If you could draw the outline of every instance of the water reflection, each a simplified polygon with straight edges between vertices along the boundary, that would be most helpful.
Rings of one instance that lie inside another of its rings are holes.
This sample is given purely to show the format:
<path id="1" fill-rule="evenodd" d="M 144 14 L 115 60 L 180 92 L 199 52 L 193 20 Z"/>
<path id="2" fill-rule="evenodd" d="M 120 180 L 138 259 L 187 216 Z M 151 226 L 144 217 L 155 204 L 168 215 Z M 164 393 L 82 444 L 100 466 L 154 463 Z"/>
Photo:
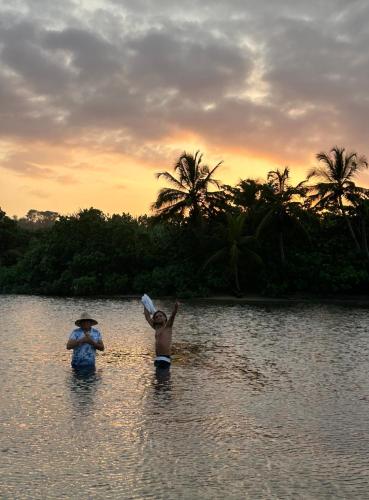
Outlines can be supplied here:
<path id="1" fill-rule="evenodd" d="M 155 371 L 152 332 L 145 326 L 139 301 L 72 299 L 44 299 L 28 297 L 0 296 L 0 308 L 3 322 L 0 361 L 2 379 L 0 429 L 5 439 L 0 451 L 0 498 L 88 498 L 315 498 L 368 498 L 369 404 L 369 345 L 367 311 L 334 307 L 300 306 L 286 308 L 184 304 L 176 324 L 171 371 Z M 65 319 L 73 319 L 77 305 L 79 309 L 94 310 L 101 321 L 108 348 L 97 360 L 97 371 L 82 372 L 69 369 L 69 354 L 65 350 Z M 37 349 L 30 351 L 36 337 Z"/>
<path id="2" fill-rule="evenodd" d="M 74 411 L 77 416 L 86 416 L 91 413 L 94 406 L 97 389 L 101 381 L 102 369 L 96 370 L 95 366 L 86 368 L 73 368 L 67 379 L 70 391 L 73 408 Z"/>
<path id="3" fill-rule="evenodd" d="M 171 373 L 170 368 L 162 368 L 156 367 L 153 382 L 154 389 L 156 397 L 160 397 L 161 400 L 163 395 L 166 399 L 170 399 L 172 387 Z"/>

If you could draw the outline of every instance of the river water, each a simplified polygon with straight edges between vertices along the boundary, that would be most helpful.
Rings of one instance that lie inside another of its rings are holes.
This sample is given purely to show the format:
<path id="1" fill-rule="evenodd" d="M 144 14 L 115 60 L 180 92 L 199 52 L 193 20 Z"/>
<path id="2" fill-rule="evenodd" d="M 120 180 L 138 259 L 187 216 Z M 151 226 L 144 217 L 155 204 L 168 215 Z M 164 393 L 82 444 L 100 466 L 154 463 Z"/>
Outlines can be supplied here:
<path id="1" fill-rule="evenodd" d="M 145 322 L 139 301 L 46 298 L 19 296 L 0 296 L 1 328 L 0 370 L 1 392 L 0 497 L 7 499 L 96 499 L 294 499 L 369 498 L 369 357 L 368 310 L 327 305 L 262 306 L 182 303 L 174 328 L 174 362 L 169 376 L 157 376 L 153 368 L 153 333 Z M 96 373 L 85 376 L 76 375 L 70 368 L 70 352 L 65 350 L 65 343 L 77 317 L 85 310 L 98 319 L 107 351 L 98 355 Z M 164 301 L 156 304 L 168 312 L 170 304 Z"/>

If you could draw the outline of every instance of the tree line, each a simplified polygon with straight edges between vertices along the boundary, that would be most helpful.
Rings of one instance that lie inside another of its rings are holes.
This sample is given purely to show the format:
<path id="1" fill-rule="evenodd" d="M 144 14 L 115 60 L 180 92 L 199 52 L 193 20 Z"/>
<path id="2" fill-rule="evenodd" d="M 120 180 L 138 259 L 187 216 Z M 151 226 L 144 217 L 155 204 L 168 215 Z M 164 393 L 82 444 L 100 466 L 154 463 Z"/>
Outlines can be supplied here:
<path id="1" fill-rule="evenodd" d="M 216 178 L 223 163 L 211 168 L 203 162 L 203 157 L 198 151 L 193 155 L 185 152 L 179 157 L 172 170 L 157 173 L 157 177 L 165 180 L 169 185 L 161 189 L 152 207 L 152 214 L 135 218 L 125 213 L 110 216 L 95 208 L 86 209 L 72 215 L 60 215 L 55 212 L 30 210 L 25 218 L 14 220 L 0 210 L 0 292 L 60 295 L 117 295 L 147 292 L 156 295 L 176 295 L 180 297 L 203 296 L 211 294 L 233 294 L 256 293 L 274 296 L 297 293 L 319 294 L 350 293 L 367 293 L 369 285 L 369 252 L 368 248 L 369 190 L 355 184 L 355 176 L 368 167 L 366 157 L 335 147 L 330 152 L 317 154 L 318 168 L 310 172 L 305 180 L 295 185 L 291 183 L 289 168 L 271 170 L 265 180 L 245 178 L 235 186 L 225 185 Z"/>

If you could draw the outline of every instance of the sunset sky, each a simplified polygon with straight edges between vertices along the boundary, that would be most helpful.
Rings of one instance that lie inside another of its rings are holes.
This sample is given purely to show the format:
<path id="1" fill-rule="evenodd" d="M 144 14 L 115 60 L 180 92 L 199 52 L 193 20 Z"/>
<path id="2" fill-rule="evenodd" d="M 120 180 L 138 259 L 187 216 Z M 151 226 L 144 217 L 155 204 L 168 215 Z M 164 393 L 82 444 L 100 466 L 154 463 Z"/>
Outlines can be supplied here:
<path id="1" fill-rule="evenodd" d="M 147 213 L 161 185 L 154 177 L 155 172 L 170 169 L 181 152 L 201 150 L 209 167 L 223 159 L 218 177 L 222 182 L 235 183 L 242 177 L 264 178 L 268 170 L 290 165 L 294 181 L 300 181 L 315 163 L 315 153 L 328 150 L 336 144 L 369 156 L 368 130 L 369 110 L 369 2 L 365 0 L 181 0 L 92 0 L 55 2 L 48 0 L 0 0 L 0 205 L 7 214 L 23 216 L 30 208 L 68 213 L 92 206 L 109 213 L 130 212 L 135 215 Z M 363 173 L 357 181 L 369 187 L 369 173 Z"/>

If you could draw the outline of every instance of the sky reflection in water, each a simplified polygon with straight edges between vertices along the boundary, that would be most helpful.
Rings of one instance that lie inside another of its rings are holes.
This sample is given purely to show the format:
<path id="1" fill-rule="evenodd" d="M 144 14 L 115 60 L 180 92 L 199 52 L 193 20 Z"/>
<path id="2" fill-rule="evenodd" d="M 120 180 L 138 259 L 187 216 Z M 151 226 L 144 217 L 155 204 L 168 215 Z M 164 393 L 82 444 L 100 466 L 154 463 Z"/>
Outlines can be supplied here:
<path id="1" fill-rule="evenodd" d="M 0 373 L 2 384 L 1 397 L 1 476 L 0 497 L 6 498 L 146 498 L 365 498 L 368 487 L 369 459 L 369 424 L 367 416 L 369 401 L 369 345 L 366 310 L 328 306 L 265 307 L 210 304 L 183 304 L 176 323 L 173 365 L 170 372 L 157 372 L 153 366 L 153 334 L 145 323 L 139 301 L 96 300 L 1 296 L 0 302 L 3 324 L 1 332 Z M 81 309 L 92 311 L 99 321 L 107 351 L 97 356 L 97 370 L 89 373 L 74 372 L 70 367 L 70 353 L 65 350 L 66 339 Z M 157 305 L 167 310 L 170 304 L 160 301 Z"/>

